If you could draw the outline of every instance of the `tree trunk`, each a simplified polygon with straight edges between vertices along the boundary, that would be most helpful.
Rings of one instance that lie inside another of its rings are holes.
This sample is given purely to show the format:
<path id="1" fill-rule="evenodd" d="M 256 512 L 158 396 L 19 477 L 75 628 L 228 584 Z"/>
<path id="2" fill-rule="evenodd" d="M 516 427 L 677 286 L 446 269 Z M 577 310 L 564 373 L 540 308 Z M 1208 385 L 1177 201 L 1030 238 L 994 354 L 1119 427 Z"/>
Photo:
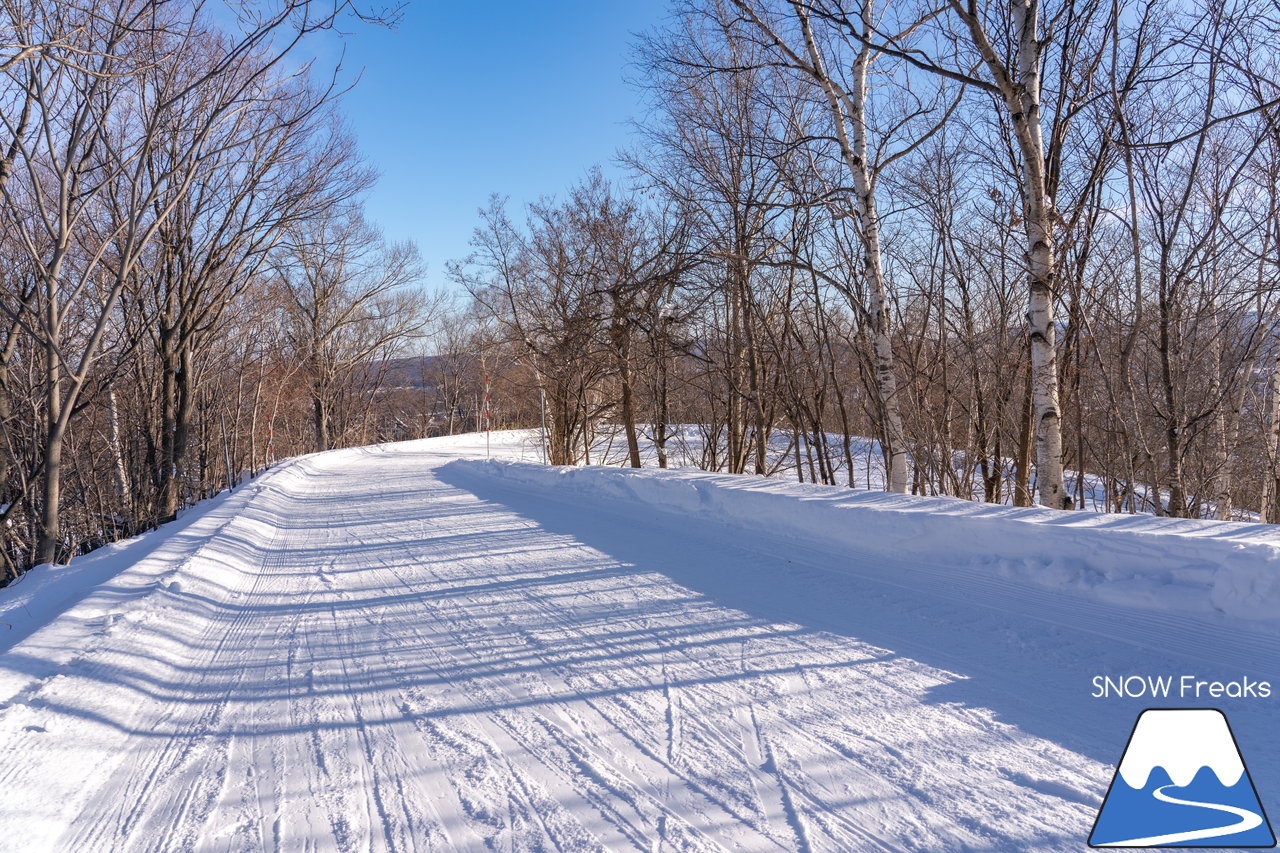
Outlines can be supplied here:
<path id="1" fill-rule="evenodd" d="M 1017 456 L 1015 462 L 1014 505 L 1022 507 L 1031 506 L 1033 502 L 1030 481 L 1030 472 L 1034 429 L 1033 424 L 1034 417 L 1033 386 L 1029 363 L 1024 373 L 1025 383 Z"/>
<path id="2" fill-rule="evenodd" d="M 54 563 L 58 556 L 58 547 L 61 539 L 60 512 L 63 434 L 64 430 L 61 417 L 61 382 L 49 381 L 47 399 L 47 422 L 43 500 L 41 526 L 36 559 L 37 564 Z M 58 357 L 54 347 L 50 346 L 48 352 L 50 376 L 57 377 Z"/>
<path id="3" fill-rule="evenodd" d="M 871 335 L 875 381 L 881 420 L 882 449 L 886 460 L 888 490 L 905 494 L 908 487 L 907 444 L 900 409 L 886 282 L 883 270 L 878 214 L 868 156 L 866 114 L 868 90 L 867 77 L 872 56 L 868 41 L 864 40 L 853 66 L 853 78 L 849 91 L 841 93 L 826 71 L 814 37 L 807 11 L 799 3 L 795 4 L 812 70 L 826 97 L 844 161 L 852 176 L 854 201 L 864 253 L 864 267 L 870 300 Z M 862 26 L 864 39 L 872 35 L 871 3 L 863 5 Z"/>
<path id="4" fill-rule="evenodd" d="M 1011 123 L 1020 156 L 1028 278 L 1028 309 L 1027 314 L 1031 368 L 1036 475 L 1040 504 L 1057 509 L 1070 509 L 1071 501 L 1064 488 L 1061 419 L 1059 404 L 1054 298 L 1058 268 L 1054 230 L 1057 217 L 1048 179 L 1040 113 L 1042 44 L 1038 31 L 1039 4 L 1018 0 L 1009 4 L 1016 42 L 1015 69 L 1006 69 L 991 45 L 979 17 L 967 14 L 962 17 L 999 87 Z"/>
<path id="5" fill-rule="evenodd" d="M 768 432 L 763 403 L 758 349 L 754 328 L 754 310 L 750 300 L 747 284 L 747 273 L 744 268 L 741 275 L 742 279 L 741 296 L 743 300 L 742 315 L 744 326 L 746 346 L 746 363 L 748 378 L 748 389 L 751 402 L 755 437 L 754 445 L 755 473 L 763 476 L 767 471 L 767 452 Z"/>
<path id="6" fill-rule="evenodd" d="M 1022 92 L 1010 104 L 1022 151 L 1026 216 L 1025 223 L 1029 277 L 1028 318 L 1035 408 L 1037 485 L 1041 504 L 1056 509 L 1071 509 L 1071 501 L 1065 490 L 1062 460 L 1062 436 L 1059 403 L 1054 296 L 1058 272 L 1054 229 L 1056 213 L 1045 175 L 1045 153 L 1040 124 L 1040 45 L 1037 32 L 1038 22 L 1032 10 L 1038 10 L 1038 5 L 1016 1 L 1012 5 L 1019 38 L 1017 61 Z"/>
<path id="7" fill-rule="evenodd" d="M 160 336 L 164 352 L 162 368 L 162 422 L 159 501 L 159 521 L 169 521 L 175 518 L 180 507 L 179 468 L 185 453 L 189 428 L 191 387 L 189 350 L 174 333 Z"/>
<path id="8" fill-rule="evenodd" d="M 315 452 L 321 452 L 329 450 L 329 412 L 323 391 L 317 388 L 313 394 L 313 427 Z"/>
<path id="9" fill-rule="evenodd" d="M 1280 355 L 1278 355 L 1272 367 L 1264 439 L 1266 467 L 1263 473 L 1260 506 L 1260 519 L 1265 523 L 1280 523 Z"/>
<path id="10" fill-rule="evenodd" d="M 1169 481 L 1169 497 L 1167 515 L 1177 518 L 1186 517 L 1187 513 L 1183 458 L 1183 438 L 1180 391 L 1179 384 L 1174 376 L 1177 353 L 1180 347 L 1177 330 L 1174 325 L 1171 284 L 1162 273 L 1159 299 L 1160 321 L 1158 350 L 1160 357 L 1162 390 L 1164 400 L 1166 461 Z M 1161 499 L 1157 493 L 1156 500 Z"/>
<path id="11" fill-rule="evenodd" d="M 60 345 L 60 316 L 57 288 L 61 259 L 59 254 L 53 263 L 51 273 L 46 277 L 45 336 L 46 421 L 45 462 L 42 513 L 37 547 L 36 562 L 42 564 L 55 562 L 61 537 L 60 512 L 62 461 L 62 442 L 65 426 L 62 416 L 62 389 Z"/>
<path id="12" fill-rule="evenodd" d="M 11 454 L 12 441 L 7 435 L 12 415 L 9 381 L 9 354 L 0 352 L 0 504 L 11 503 L 8 496 L 8 487 L 10 472 L 13 461 Z"/>
<path id="13" fill-rule="evenodd" d="M 1212 433 L 1212 498 L 1215 504 L 1214 517 L 1219 520 L 1230 520 L 1232 515 L 1232 483 L 1231 456 L 1229 450 L 1231 427 L 1228 421 L 1227 392 L 1224 386 L 1223 373 L 1222 335 L 1226 330 L 1214 310 L 1210 315 L 1214 326 L 1212 334 L 1210 351 L 1213 355 L 1213 372 L 1210 385 L 1210 395 L 1216 402 Z M 1252 372 L 1251 367 L 1244 375 L 1249 376 Z M 1234 416 L 1238 408 L 1230 412 Z"/>
<path id="14" fill-rule="evenodd" d="M 630 349 L 629 332 L 616 323 L 611 330 L 621 391 L 621 413 L 628 449 L 629 467 L 642 468 L 634 406 L 634 397 L 632 385 L 632 377 L 629 361 Z"/>
<path id="15" fill-rule="evenodd" d="M 658 382 L 656 422 L 654 426 L 654 438 L 658 467 L 664 469 L 668 467 L 668 456 L 666 448 L 669 417 L 668 374 L 668 366 L 663 353 L 659 353 L 656 366 Z"/>
<path id="16" fill-rule="evenodd" d="M 131 488 L 121 440 L 118 406 L 115 391 L 110 389 L 105 393 L 108 407 L 108 440 L 111 452 L 113 475 L 117 494 L 122 506 L 126 506 L 130 503 Z"/>

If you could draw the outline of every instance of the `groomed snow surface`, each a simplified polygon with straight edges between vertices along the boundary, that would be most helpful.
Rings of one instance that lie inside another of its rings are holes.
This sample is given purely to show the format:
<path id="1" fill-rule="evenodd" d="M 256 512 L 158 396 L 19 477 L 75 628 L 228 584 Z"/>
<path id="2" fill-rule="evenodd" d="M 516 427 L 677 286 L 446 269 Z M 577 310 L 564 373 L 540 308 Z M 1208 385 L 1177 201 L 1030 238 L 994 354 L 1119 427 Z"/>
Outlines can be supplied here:
<path id="1" fill-rule="evenodd" d="M 1014 510 L 695 472 L 544 468 L 528 462 L 484 462 L 483 435 L 332 452 L 290 461 L 156 532 L 57 568 L 36 569 L 0 597 L 0 851 L 678 851 L 1081 851 L 1136 716 L 1144 707 L 1217 706 L 1226 712 L 1265 809 L 1280 815 L 1280 590 L 1280 537 L 1258 526 Z M 1271 699 L 1092 698 L 1094 675 L 1272 681 Z M 525 434 L 496 434 L 494 457 L 536 459 Z"/>

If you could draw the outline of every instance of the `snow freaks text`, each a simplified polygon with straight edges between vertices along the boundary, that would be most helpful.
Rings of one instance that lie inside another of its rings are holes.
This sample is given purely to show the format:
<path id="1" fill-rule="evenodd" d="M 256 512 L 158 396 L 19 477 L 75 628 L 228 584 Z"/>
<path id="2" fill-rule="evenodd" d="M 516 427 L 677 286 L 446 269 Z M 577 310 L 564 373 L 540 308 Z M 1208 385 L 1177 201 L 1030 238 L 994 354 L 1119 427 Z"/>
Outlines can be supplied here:
<path id="1" fill-rule="evenodd" d="M 1272 686 L 1270 682 L 1253 679 L 1247 676 L 1234 680 L 1224 681 L 1203 679 L 1194 675 L 1168 676 L 1157 676 L 1132 674 L 1120 676 L 1095 675 L 1092 679 L 1093 690 L 1091 694 L 1092 698 L 1219 699 L 1268 699 L 1272 697 Z"/>

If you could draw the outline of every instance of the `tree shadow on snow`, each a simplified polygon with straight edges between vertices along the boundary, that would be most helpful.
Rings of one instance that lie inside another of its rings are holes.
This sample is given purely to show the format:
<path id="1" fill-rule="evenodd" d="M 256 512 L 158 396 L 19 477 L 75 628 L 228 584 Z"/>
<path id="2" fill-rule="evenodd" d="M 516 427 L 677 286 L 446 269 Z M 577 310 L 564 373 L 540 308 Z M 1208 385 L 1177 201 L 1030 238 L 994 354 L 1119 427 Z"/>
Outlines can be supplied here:
<path id="1" fill-rule="evenodd" d="M 924 697 L 930 704 L 989 709 L 1001 721 L 1108 765 L 1117 763 L 1136 715 L 1148 706 L 1224 706 L 1211 699 L 1094 698 L 1095 675 L 1194 675 L 1199 679 L 1237 680 L 1242 673 L 1273 672 L 1276 661 L 1240 660 L 1240 670 L 1225 671 L 1164 650 L 1172 644 L 1183 650 L 1216 641 L 1229 648 L 1233 639 L 1225 628 L 1221 637 L 1145 637 L 1140 643 L 1099 632 L 1098 625 L 1131 614 L 1107 605 L 1068 599 L 1067 612 L 1089 610 L 1096 623 L 1083 628 L 1054 613 L 1009 609 L 1009 600 L 990 604 L 979 589 L 929 586 L 911 578 L 913 565 L 870 554 L 834 554 L 797 545 L 762 530 L 749 533 L 651 510 L 640 517 L 617 514 L 627 509 L 557 500 L 553 492 L 528 493 L 474 473 L 463 465 L 445 465 L 437 477 L 538 523 L 544 530 L 570 537 L 638 570 L 658 571 L 723 607 L 734 609 L 765 625 L 841 635 L 933 667 L 948 675 Z M 1259 785 L 1280 800 L 1280 745 L 1269 700 L 1231 702 L 1228 709 L 1237 738 L 1248 744 L 1248 765 Z M 1025 600 L 1035 603 L 1055 594 L 1036 589 Z"/>

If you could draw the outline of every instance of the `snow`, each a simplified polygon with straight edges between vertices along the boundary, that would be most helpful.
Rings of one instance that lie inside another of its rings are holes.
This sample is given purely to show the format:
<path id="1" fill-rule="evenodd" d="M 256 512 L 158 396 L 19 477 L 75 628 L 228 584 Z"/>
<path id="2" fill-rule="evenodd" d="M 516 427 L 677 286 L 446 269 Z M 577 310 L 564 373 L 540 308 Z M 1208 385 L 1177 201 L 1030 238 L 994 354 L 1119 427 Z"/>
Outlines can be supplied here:
<path id="1" fill-rule="evenodd" d="M 1205 679 L 1273 678 L 1280 647 L 1274 614 L 1274 539 L 1257 526 L 1125 519 L 977 506 L 705 473 L 570 469 L 484 461 L 485 437 L 472 435 L 299 457 L 151 534 L 57 568 L 42 568 L 0 596 L 7 646 L 0 660 L 0 851 L 518 850 L 1080 851 L 1136 716 L 1151 700 L 1090 697 L 1094 675 L 1192 674 Z M 1272 699 L 1203 699 L 1175 703 L 1225 708 L 1265 807 L 1280 813 L 1280 742 Z M 526 434 L 494 434 L 493 455 L 532 464 L 539 456 Z"/>
<path id="2" fill-rule="evenodd" d="M 1280 530 L 1268 525 L 1002 507 L 951 498 L 926 498 L 687 470 L 673 471 L 600 467 L 553 467 L 491 459 L 483 463 L 459 463 L 474 475 L 487 476 L 524 489 L 551 490 L 585 504 L 630 505 L 637 514 L 676 514 L 748 533 L 769 527 L 775 536 L 843 552 L 936 562 L 941 555 L 959 571 L 983 574 L 1132 607 L 1259 620 L 1280 626 Z"/>
<path id="3" fill-rule="evenodd" d="M 984 494 L 980 474 L 970 471 L 966 477 L 965 454 L 959 451 L 947 453 L 937 448 L 917 447 L 907 455 L 917 456 L 924 467 L 931 472 L 929 489 L 937 489 L 938 469 L 948 457 L 955 476 L 949 480 L 953 489 L 970 480 L 969 493 L 951 492 L 969 500 L 983 502 Z M 858 487 L 884 491 L 886 485 L 883 450 L 877 439 L 851 435 L 850 446 L 854 481 Z M 700 467 L 708 437 L 697 425 L 677 425 L 667 427 L 667 450 L 670 467 Z M 767 462 L 770 476 L 795 480 L 797 473 L 790 431 L 773 430 L 767 446 Z M 591 461 L 596 464 L 626 464 L 628 449 L 621 425 L 606 425 L 593 445 Z M 1083 477 L 1082 509 L 1108 513 L 1113 496 L 1109 496 L 1105 477 L 1086 473 Z M 850 482 L 843 451 L 844 435 L 826 432 L 824 438 L 831 449 L 834 481 L 843 484 Z M 642 424 L 640 428 L 642 458 L 646 467 L 657 467 L 657 454 L 651 443 L 653 428 Z M 1000 500 L 1011 505 L 1014 498 L 1014 460 L 1005 457 Z M 1142 515 L 1152 515 L 1151 489 L 1137 484 L 1134 491 L 1136 513 Z M 539 460 L 538 432 L 527 431 L 520 443 L 524 458 Z M 1068 494 L 1076 496 L 1081 474 L 1068 468 L 1064 473 Z M 1233 520 L 1258 521 L 1257 512 L 1236 507 L 1231 512 Z M 1199 506 L 1200 515 L 1212 516 L 1217 507 L 1211 501 Z M 802 461 L 811 438 L 801 435 Z M 725 452 L 723 430 L 719 436 L 721 459 Z M 1161 499 L 1167 505 L 1170 496 L 1168 490 L 1161 490 Z M 812 472 L 803 460 L 805 478 L 812 480 Z"/>

